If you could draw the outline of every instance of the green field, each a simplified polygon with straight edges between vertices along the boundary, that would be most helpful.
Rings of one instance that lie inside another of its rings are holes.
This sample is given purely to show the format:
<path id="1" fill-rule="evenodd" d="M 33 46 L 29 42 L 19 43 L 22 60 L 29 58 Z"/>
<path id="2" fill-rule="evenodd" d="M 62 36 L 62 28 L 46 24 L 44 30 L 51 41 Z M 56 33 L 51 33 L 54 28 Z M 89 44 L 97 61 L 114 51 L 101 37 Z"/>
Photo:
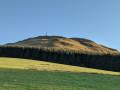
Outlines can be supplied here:
<path id="1" fill-rule="evenodd" d="M 8 69 L 0 69 L 0 90 L 120 90 L 120 77 L 118 76 L 114 76 L 104 75 L 96 74 L 80 73 L 62 72 L 57 72 L 45 71 L 27 70 Z"/>
<path id="2" fill-rule="evenodd" d="M 78 72 L 93 73 L 103 74 L 116 75 L 120 75 L 120 74 L 119 72 L 115 72 L 102 70 L 95 69 L 82 67 L 67 65 L 61 64 L 52 63 L 43 61 L 41 61 L 26 59 L 12 58 L 8 58 L 0 57 L 0 68 L 16 69 L 23 69 L 36 70 L 53 71 L 68 72 Z"/>
<path id="3" fill-rule="evenodd" d="M 101 70 L 91 69 L 80 67 L 73 66 L 67 65 L 56 64 L 47 62 L 31 60 L 24 59 L 10 58 L 0 58 L 0 90 L 120 90 L 120 84 L 119 86 L 120 80 L 120 73 Z M 101 74 L 93 74 L 95 73 L 101 72 Z M 106 71 L 106 74 L 113 74 L 111 75 L 104 75 L 105 73 Z M 86 70 L 86 73 L 79 73 L 81 72 L 85 72 Z"/>

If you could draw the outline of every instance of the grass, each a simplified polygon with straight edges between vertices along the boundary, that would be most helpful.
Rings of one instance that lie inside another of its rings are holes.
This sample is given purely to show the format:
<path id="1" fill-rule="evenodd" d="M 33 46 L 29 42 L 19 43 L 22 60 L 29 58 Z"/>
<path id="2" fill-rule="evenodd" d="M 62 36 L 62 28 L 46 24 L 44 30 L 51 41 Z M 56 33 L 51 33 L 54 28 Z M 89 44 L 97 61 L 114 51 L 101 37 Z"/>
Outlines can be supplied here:
<path id="1" fill-rule="evenodd" d="M 120 84 L 119 86 L 120 81 L 120 77 L 118 76 L 105 75 L 95 74 L 81 73 L 63 72 L 58 72 L 44 71 L 32 70 L 8 69 L 2 69 L 1 67 L 0 72 L 0 90 L 120 90 Z"/>
<path id="2" fill-rule="evenodd" d="M 115 72 L 102 70 L 95 69 L 82 67 L 73 66 L 69 65 L 59 64 L 42 61 L 32 60 L 27 59 L 11 58 L 0 57 L 0 68 L 13 69 L 22 69 L 33 70 L 52 71 L 68 72 L 75 72 L 82 73 L 80 72 L 89 73 L 96 73 L 101 74 L 116 75 L 120 75 L 120 74 L 119 72 Z"/>
<path id="3" fill-rule="evenodd" d="M 31 60 L 26 59 L 10 58 L 5 58 L 1 57 L 0 60 L 0 90 L 120 90 L 120 84 L 119 86 L 120 80 L 120 76 L 116 76 L 119 75 L 120 75 L 120 73 L 119 72 L 115 72 L 100 70 L 74 66 L 58 64 L 48 62 Z M 106 74 L 111 74 L 109 75 L 104 75 Z M 81 72 L 85 72 L 86 73 L 81 73 Z M 95 73 L 99 73 L 100 74 L 95 74 Z"/>
<path id="4" fill-rule="evenodd" d="M 111 49 L 102 45 L 97 44 L 90 40 L 81 38 L 69 38 L 58 36 L 38 36 L 40 37 L 36 37 L 27 39 L 20 41 L 19 41 L 15 43 L 7 44 L 10 45 L 21 45 L 26 46 L 26 45 L 28 46 L 29 45 L 43 47 L 50 47 L 58 49 L 71 50 L 86 51 L 92 52 L 107 53 L 118 53 L 120 52 L 114 49 Z"/>

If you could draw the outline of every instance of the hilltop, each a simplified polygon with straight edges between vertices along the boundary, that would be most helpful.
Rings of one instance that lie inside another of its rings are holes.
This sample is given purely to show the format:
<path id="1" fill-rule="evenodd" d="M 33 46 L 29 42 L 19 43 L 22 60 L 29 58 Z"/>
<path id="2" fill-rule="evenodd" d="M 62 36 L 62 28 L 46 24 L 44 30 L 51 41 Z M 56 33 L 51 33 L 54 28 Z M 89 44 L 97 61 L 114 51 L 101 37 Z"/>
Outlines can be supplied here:
<path id="1" fill-rule="evenodd" d="M 102 45 L 100 45 L 91 40 L 86 39 L 82 38 L 70 38 L 59 36 L 37 36 L 39 37 L 30 38 L 20 41 L 13 43 L 9 43 L 5 45 L 15 45 L 30 46 L 34 46 L 43 47 L 54 48 L 58 49 L 71 50 L 85 51 L 92 52 L 108 53 L 119 53 L 119 51 L 115 49 L 110 48 Z"/>

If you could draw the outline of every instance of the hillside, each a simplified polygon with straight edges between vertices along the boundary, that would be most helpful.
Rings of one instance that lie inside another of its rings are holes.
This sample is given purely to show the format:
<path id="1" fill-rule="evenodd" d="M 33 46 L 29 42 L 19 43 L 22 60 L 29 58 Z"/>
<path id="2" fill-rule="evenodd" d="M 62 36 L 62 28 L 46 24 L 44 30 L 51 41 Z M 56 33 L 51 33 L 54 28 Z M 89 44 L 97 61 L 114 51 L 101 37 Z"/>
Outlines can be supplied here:
<path id="1" fill-rule="evenodd" d="M 120 75 L 120 73 L 118 72 L 103 70 L 89 68 L 83 67 L 81 67 L 69 65 L 60 64 L 48 62 L 42 61 L 32 60 L 28 59 L 12 58 L 0 57 L 0 68 L 13 69 L 23 69 L 32 70 L 47 71 L 52 71 L 65 72 L 69 72 L 84 73 L 82 72 L 87 73 L 92 73 L 101 74 L 116 75 Z"/>
<path id="2" fill-rule="evenodd" d="M 95 69 L 80 67 L 73 66 L 69 65 L 58 64 L 41 61 L 32 60 L 28 59 L 12 58 L 2 58 L 1 56 L 0 61 L 0 90 L 120 90 L 120 84 L 119 86 L 120 80 L 120 76 L 119 78 L 120 73 L 118 72 L 107 71 Z M 95 74 L 95 73 L 99 73 L 100 74 Z M 105 75 L 105 74 L 109 74 L 110 75 Z"/>
<path id="3" fill-rule="evenodd" d="M 32 38 L 31 38 L 16 42 L 17 43 L 9 43 L 5 45 L 18 45 L 27 46 L 31 46 L 46 47 L 50 47 L 59 49 L 72 50 L 85 51 L 94 52 L 109 53 L 118 53 L 119 51 L 115 49 L 110 48 L 102 45 L 97 44 L 94 42 L 90 40 L 82 38 L 69 38 L 58 36 L 40 36 Z"/>

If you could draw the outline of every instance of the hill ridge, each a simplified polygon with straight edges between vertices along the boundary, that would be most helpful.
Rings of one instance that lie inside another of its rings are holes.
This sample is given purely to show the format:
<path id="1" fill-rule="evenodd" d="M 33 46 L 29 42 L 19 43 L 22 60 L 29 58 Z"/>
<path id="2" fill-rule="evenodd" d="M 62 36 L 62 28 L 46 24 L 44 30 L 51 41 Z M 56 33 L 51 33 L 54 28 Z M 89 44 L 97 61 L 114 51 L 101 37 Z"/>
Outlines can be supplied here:
<path id="1" fill-rule="evenodd" d="M 83 51 L 94 52 L 109 53 L 119 53 L 119 51 L 115 49 L 107 47 L 106 46 L 97 44 L 93 41 L 88 39 L 80 38 L 72 37 L 74 38 L 69 38 L 61 36 L 39 36 L 31 38 L 30 38 L 20 41 L 13 43 L 9 43 L 5 45 L 18 45 L 27 46 L 31 46 L 46 47 L 50 47 L 59 49 L 72 50 Z"/>

